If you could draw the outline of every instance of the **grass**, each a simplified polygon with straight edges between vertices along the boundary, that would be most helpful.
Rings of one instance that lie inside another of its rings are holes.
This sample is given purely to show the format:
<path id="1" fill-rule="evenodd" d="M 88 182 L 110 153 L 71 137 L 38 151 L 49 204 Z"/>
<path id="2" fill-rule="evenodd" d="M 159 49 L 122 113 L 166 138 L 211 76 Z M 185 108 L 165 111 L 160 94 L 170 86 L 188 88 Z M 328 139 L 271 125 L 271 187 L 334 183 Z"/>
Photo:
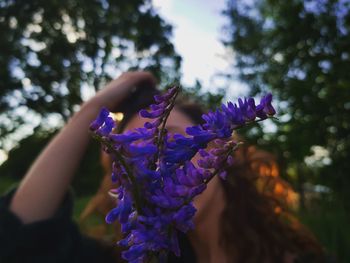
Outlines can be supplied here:
<path id="1" fill-rule="evenodd" d="M 75 199 L 74 203 L 73 218 L 77 221 L 80 215 L 84 209 L 86 205 L 91 198 L 91 196 L 82 196 L 84 197 L 79 197 Z"/>
<path id="2" fill-rule="evenodd" d="M 336 257 L 338 262 L 350 262 L 350 223 L 350 216 L 336 201 L 328 202 L 329 201 L 323 202 L 323 201 L 316 205 L 315 204 L 316 209 L 310 209 L 300 213 L 300 218 L 302 222 L 311 229 L 318 239 L 325 247 L 330 255 Z"/>
<path id="3" fill-rule="evenodd" d="M 6 192 L 17 185 L 18 185 L 19 182 L 20 181 L 7 176 L 1 176 L 0 179 L 0 195 L 4 194 Z"/>

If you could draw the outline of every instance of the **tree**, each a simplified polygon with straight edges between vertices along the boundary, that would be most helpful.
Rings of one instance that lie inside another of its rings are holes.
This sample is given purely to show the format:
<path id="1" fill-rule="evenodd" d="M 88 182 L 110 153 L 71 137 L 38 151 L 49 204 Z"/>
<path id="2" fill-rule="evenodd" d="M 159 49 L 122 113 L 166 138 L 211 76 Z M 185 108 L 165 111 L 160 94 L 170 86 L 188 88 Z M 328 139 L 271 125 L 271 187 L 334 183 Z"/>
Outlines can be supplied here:
<path id="1" fill-rule="evenodd" d="M 1 140 L 0 144 L 4 142 L 6 135 L 16 132 L 21 125 L 31 122 L 31 116 L 37 116 L 36 122 L 45 127 L 54 116 L 56 122 L 65 121 L 74 112 L 85 97 L 99 89 L 102 84 L 123 71 L 131 69 L 146 69 L 152 71 L 162 82 L 170 82 L 179 78 L 178 70 L 182 59 L 176 54 L 170 41 L 172 27 L 163 20 L 154 10 L 150 0 L 62 0 L 47 1 L 2 0 L 0 4 L 0 33 L 2 37 L 0 44 L 0 126 Z"/>
<path id="2" fill-rule="evenodd" d="M 268 146 L 276 151 L 285 165 L 286 169 L 297 171 L 298 179 L 300 187 L 304 181 L 303 174 L 311 172 L 316 183 L 322 183 L 331 187 L 344 204 L 348 206 L 350 181 L 350 163 L 347 156 L 350 151 L 350 76 L 349 72 L 350 64 L 350 0 L 292 0 L 288 1 L 280 0 L 232 1 L 228 3 L 225 13 L 230 22 L 227 24 L 225 44 L 235 52 L 235 65 L 239 72 L 239 78 L 250 85 L 252 95 L 272 91 L 278 104 L 280 120 L 277 124 L 277 132 L 271 136 L 265 135 L 263 140 L 268 142 Z M 251 138 L 257 142 L 262 135 L 257 128 L 256 133 Z M 324 153 L 320 158 L 320 151 Z"/>
<path id="3" fill-rule="evenodd" d="M 47 130 L 47 126 L 44 130 L 41 126 L 35 128 L 34 133 L 21 140 L 18 144 L 9 151 L 8 158 L 0 167 L 1 181 L 5 179 L 18 183 L 24 176 L 37 157 L 49 141 L 57 134 L 58 130 Z M 100 144 L 96 141 L 93 140 L 89 145 L 84 155 L 72 182 L 72 186 L 76 195 L 81 196 L 94 194 L 98 188 L 101 182 L 101 179 L 104 174 L 100 159 L 101 151 Z M 9 190 L 11 188 L 5 188 L 5 190 Z"/>

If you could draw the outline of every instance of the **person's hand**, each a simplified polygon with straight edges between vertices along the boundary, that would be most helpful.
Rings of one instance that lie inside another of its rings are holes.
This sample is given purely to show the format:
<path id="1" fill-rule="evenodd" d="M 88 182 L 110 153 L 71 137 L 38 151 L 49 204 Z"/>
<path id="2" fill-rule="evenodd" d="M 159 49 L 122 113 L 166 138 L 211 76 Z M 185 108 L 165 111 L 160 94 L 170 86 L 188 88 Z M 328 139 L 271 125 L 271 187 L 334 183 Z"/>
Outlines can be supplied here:
<path id="1" fill-rule="evenodd" d="M 151 88 L 156 86 L 156 79 L 151 73 L 142 71 L 138 71 L 136 72 L 128 72 L 124 73 L 119 77 L 108 84 L 93 97 L 90 101 L 91 103 L 96 104 L 100 107 L 105 106 L 111 111 L 113 111 L 119 103 L 133 91 L 138 88 Z"/>
<path id="2" fill-rule="evenodd" d="M 91 136 L 89 133 L 89 126 L 92 121 L 97 115 L 101 107 L 106 107 L 111 111 L 130 94 L 133 88 L 150 88 L 155 87 L 156 81 L 151 73 L 143 72 L 127 72 L 111 82 L 91 99 L 83 105 L 82 109 L 74 115 L 60 132 L 55 136 L 41 153 L 27 172 L 11 202 L 10 206 L 10 210 L 20 218 L 22 222 L 27 224 L 48 219 L 54 215 L 62 202 L 64 196 L 85 152 Z"/>

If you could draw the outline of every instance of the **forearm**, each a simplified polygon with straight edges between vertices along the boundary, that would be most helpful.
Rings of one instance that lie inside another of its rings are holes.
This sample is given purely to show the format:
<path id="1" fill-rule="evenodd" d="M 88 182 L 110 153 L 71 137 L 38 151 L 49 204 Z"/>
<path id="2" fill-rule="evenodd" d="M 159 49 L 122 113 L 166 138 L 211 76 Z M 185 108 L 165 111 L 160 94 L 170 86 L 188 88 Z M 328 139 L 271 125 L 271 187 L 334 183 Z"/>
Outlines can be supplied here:
<path id="1" fill-rule="evenodd" d="M 101 105 L 94 103 L 88 103 L 82 107 L 80 111 L 72 117 L 65 127 L 56 136 L 43 151 L 32 166 L 21 183 L 12 201 L 10 208 L 24 223 L 28 223 L 41 220 L 46 219 L 53 215 L 60 204 L 77 169 L 88 144 L 90 137 L 88 130 L 89 124 L 97 115 Z"/>
<path id="2" fill-rule="evenodd" d="M 52 141 L 48 145 L 40 155 L 25 176 L 18 189 L 11 203 L 10 208 L 24 223 L 28 223 L 46 219 L 52 216 L 55 212 L 60 204 L 77 169 L 88 144 L 90 138 L 89 129 L 89 124 L 96 118 L 99 111 L 103 106 L 112 110 L 129 94 L 132 88 L 138 86 L 152 87 L 156 84 L 154 78 L 150 73 L 144 72 L 130 72 L 122 74 L 119 78 L 109 83 L 105 88 L 100 91 L 88 102 L 84 104 L 79 112 L 72 117 L 68 123 Z"/>

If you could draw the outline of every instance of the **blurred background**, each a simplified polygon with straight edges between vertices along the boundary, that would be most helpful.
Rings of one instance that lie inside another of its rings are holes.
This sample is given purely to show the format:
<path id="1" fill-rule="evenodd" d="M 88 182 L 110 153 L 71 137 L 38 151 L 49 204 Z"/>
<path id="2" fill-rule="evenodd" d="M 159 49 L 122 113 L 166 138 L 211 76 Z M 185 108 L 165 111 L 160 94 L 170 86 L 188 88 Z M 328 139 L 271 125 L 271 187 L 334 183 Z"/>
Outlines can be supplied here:
<path id="1" fill-rule="evenodd" d="M 332 255 L 336 255 L 340 262 L 350 262 L 350 155 L 350 0 L 191 0 L 70 0 L 50 1 L 0 0 L 0 194 L 17 184 L 40 151 L 50 139 L 79 108 L 80 104 L 88 99 L 107 82 L 127 70 L 143 69 L 152 71 L 159 79 L 161 88 L 173 83 L 181 83 L 187 93 L 199 98 L 212 108 L 222 101 L 235 100 L 241 96 L 260 96 L 269 92 L 273 93 L 279 121 L 269 121 L 244 132 L 244 137 L 252 143 L 275 154 L 280 167 L 280 176 L 293 186 L 296 196 L 293 207 L 301 219 L 315 234 Z M 102 177 L 102 169 L 98 161 L 100 152 L 97 143 L 92 142 L 73 184 L 77 198 L 76 217 L 80 213 L 86 202 L 96 190 Z"/>

